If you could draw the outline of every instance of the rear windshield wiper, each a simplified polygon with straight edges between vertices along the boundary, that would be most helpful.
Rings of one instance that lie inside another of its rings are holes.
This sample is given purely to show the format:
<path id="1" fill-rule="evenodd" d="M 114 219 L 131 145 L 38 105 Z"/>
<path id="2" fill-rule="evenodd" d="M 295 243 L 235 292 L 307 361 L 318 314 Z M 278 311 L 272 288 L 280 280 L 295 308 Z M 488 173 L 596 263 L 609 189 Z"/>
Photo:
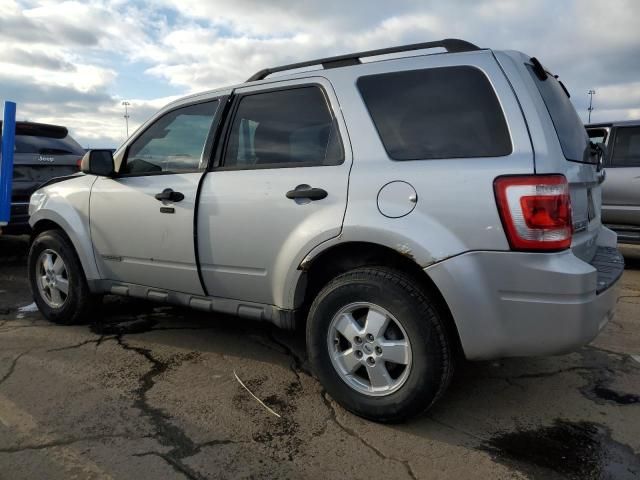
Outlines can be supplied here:
<path id="1" fill-rule="evenodd" d="M 542 81 L 544 81 L 548 78 L 548 74 L 542 65 L 536 57 L 531 57 L 530 60 L 532 64 L 533 70 L 537 77 Z"/>
<path id="2" fill-rule="evenodd" d="M 532 68 L 537 77 L 542 81 L 544 81 L 548 78 L 550 74 L 545 69 L 536 57 L 531 57 L 530 59 L 532 66 Z M 565 86 L 561 80 L 560 82 L 558 75 L 552 75 L 558 82 L 567 96 L 570 99 L 570 94 Z"/>

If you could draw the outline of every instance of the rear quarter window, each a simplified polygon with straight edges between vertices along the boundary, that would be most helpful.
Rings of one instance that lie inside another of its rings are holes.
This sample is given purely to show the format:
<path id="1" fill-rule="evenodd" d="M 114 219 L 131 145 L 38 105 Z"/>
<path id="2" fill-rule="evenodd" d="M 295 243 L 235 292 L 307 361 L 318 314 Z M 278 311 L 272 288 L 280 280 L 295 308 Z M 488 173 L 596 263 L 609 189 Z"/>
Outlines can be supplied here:
<path id="1" fill-rule="evenodd" d="M 588 153 L 589 138 L 586 130 L 569 98 L 568 93 L 553 75 L 548 74 L 544 80 L 539 79 L 532 64 L 525 64 L 539 91 L 550 116 L 558 137 L 564 155 L 567 160 L 588 163 L 596 163 L 598 159 Z"/>
<path id="2" fill-rule="evenodd" d="M 389 157 L 395 160 L 406 160 L 506 156 L 512 152 L 512 145 L 504 115 L 492 86 L 483 72 L 472 66 L 456 66 L 379 74 L 358 78 L 357 85 Z"/>
<path id="3" fill-rule="evenodd" d="M 84 155 L 84 151 L 81 146 L 70 137 L 58 138 L 43 137 L 27 135 L 16 135 L 15 140 L 15 153 L 48 155 Z"/>

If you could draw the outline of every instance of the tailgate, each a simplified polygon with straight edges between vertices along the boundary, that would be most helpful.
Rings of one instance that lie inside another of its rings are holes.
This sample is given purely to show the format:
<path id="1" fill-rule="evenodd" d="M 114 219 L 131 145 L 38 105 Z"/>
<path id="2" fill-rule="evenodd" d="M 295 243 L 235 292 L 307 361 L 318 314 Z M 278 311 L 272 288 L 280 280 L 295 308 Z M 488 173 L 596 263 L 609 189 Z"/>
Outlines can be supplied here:
<path id="1" fill-rule="evenodd" d="M 12 202 L 28 202 L 31 194 L 43 184 L 53 178 L 65 176 L 79 172 L 78 162 L 79 158 L 78 154 L 58 155 L 43 155 L 35 153 L 16 153 L 14 160 L 12 192 Z"/>
<path id="2" fill-rule="evenodd" d="M 545 70 L 536 59 L 532 58 L 525 65 L 538 90 L 551 119 L 560 145 L 561 151 L 548 167 L 555 173 L 563 173 L 567 179 L 570 187 L 573 226 L 574 232 L 572 244 L 573 254 L 589 263 L 594 257 L 597 249 L 596 241 L 601 228 L 601 163 L 596 152 L 592 151 L 586 130 L 569 98 L 569 92 L 558 78 Z M 538 173 L 538 163 L 535 169 Z"/>

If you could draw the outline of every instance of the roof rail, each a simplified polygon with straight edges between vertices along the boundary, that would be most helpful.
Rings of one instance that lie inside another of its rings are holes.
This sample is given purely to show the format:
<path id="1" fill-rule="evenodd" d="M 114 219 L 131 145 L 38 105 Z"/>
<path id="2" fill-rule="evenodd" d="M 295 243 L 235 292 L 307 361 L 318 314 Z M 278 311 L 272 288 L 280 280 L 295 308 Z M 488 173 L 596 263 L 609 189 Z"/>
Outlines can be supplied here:
<path id="1" fill-rule="evenodd" d="M 450 53 L 480 50 L 480 48 L 469 42 L 458 39 L 445 39 L 437 41 L 419 43 L 354 53 L 302 62 L 260 70 L 249 78 L 247 82 L 262 80 L 269 75 L 275 73 L 300 68 L 317 65 L 321 65 L 326 69 L 361 64 L 360 58 L 368 57 L 440 47 L 444 48 Z"/>

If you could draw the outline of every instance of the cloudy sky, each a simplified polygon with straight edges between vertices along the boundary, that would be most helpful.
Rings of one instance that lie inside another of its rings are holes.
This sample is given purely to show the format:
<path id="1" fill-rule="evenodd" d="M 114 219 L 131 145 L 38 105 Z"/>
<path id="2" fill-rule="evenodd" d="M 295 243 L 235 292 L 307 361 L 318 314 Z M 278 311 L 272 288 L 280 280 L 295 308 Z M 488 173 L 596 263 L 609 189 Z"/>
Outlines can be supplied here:
<path id="1" fill-rule="evenodd" d="M 130 131 L 174 97 L 240 82 L 263 67 L 359 50 L 452 37 L 462 38 L 484 47 L 520 50 L 537 57 L 553 72 L 559 74 L 571 92 L 575 106 L 586 121 L 587 90 L 596 89 L 594 121 L 640 118 L 640 0 L 539 0 L 535 1 L 481 0 L 436 1 L 422 0 L 231 0 L 82 1 L 0 0 L 0 102 L 9 99 L 18 102 L 18 119 L 64 124 L 85 147 L 116 147 L 125 137 L 122 100 L 131 102 Z"/>

